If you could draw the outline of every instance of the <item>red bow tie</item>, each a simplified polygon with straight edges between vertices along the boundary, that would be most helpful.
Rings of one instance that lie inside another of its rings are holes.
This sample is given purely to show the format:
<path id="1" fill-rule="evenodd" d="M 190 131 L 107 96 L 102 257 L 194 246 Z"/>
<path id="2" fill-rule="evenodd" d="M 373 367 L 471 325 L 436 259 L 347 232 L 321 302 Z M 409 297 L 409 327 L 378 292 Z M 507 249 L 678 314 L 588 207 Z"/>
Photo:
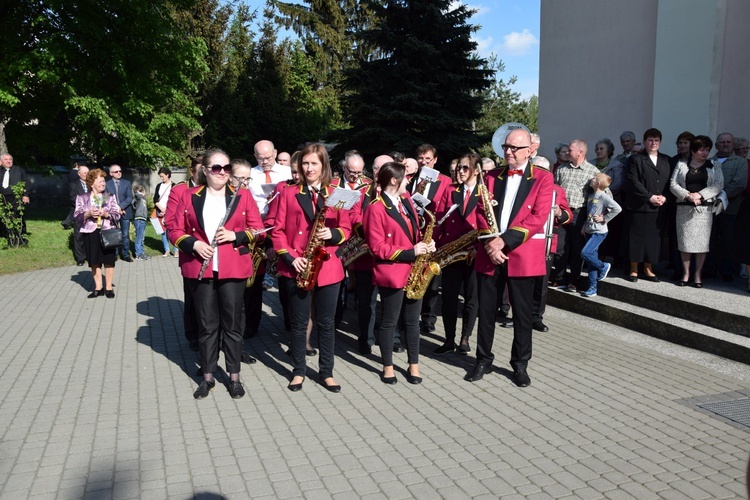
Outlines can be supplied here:
<path id="1" fill-rule="evenodd" d="M 521 175 L 523 174 L 523 170 L 521 169 L 511 169 L 508 171 L 508 175 L 510 176 L 517 175 Z"/>

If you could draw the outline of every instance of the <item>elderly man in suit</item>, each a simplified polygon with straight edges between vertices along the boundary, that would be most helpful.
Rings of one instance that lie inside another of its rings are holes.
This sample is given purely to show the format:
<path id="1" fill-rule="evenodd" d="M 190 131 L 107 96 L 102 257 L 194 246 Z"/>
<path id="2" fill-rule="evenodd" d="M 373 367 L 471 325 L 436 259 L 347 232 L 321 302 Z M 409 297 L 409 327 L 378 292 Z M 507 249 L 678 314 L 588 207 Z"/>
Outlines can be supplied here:
<path id="1" fill-rule="evenodd" d="M 83 239 L 83 237 L 80 232 L 80 226 L 75 220 L 73 216 L 77 196 L 88 192 L 88 188 L 86 182 L 86 178 L 90 168 L 86 165 L 82 164 L 76 170 L 76 179 L 69 183 L 70 216 L 73 229 L 74 255 L 76 262 L 79 267 L 85 265 L 86 256 Z"/>
<path id="2" fill-rule="evenodd" d="M 475 262 L 478 294 L 478 323 L 477 360 L 474 369 L 465 379 L 474 383 L 491 371 L 494 356 L 492 352 L 498 296 L 507 285 L 512 306 L 514 331 L 510 363 L 513 369 L 513 382 L 520 387 L 528 387 L 531 381 L 526 369 L 532 353 L 533 298 L 535 278 L 546 274 L 546 245 L 544 227 L 552 207 L 553 175 L 548 171 L 536 167 L 529 162 L 531 141 L 530 133 L 519 128 L 510 132 L 502 146 L 507 166 L 493 170 L 485 178 L 487 192 L 497 204 L 486 206 L 483 200 L 476 225 L 483 234 Z"/>
<path id="3" fill-rule="evenodd" d="M 120 249 L 121 260 L 128 262 L 133 261 L 130 254 L 130 241 L 129 234 L 130 226 L 133 216 L 133 206 L 132 208 L 133 197 L 131 182 L 123 179 L 122 168 L 116 164 L 112 164 L 109 169 L 109 173 L 111 177 L 106 183 L 106 190 L 110 193 L 115 195 L 120 209 L 121 216 L 120 221 L 120 225 L 123 236 L 123 245 Z"/>

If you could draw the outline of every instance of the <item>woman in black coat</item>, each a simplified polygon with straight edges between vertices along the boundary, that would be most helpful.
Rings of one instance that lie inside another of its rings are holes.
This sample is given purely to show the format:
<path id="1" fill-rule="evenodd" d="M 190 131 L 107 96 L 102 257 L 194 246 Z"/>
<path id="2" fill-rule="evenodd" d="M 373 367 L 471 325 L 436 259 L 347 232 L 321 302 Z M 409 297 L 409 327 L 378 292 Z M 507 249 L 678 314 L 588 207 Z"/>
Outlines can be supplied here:
<path id="1" fill-rule="evenodd" d="M 628 217 L 628 252 L 630 263 L 630 272 L 626 279 L 632 282 L 638 281 L 638 266 L 642 261 L 645 280 L 658 282 L 659 278 L 654 274 L 652 266 L 658 261 L 660 250 L 660 233 L 665 228 L 666 218 L 666 194 L 669 190 L 670 171 L 669 156 L 658 152 L 663 134 L 657 129 L 651 128 L 646 131 L 643 138 L 644 148 L 642 153 L 631 156 L 628 162 L 626 173 L 624 208 Z"/>

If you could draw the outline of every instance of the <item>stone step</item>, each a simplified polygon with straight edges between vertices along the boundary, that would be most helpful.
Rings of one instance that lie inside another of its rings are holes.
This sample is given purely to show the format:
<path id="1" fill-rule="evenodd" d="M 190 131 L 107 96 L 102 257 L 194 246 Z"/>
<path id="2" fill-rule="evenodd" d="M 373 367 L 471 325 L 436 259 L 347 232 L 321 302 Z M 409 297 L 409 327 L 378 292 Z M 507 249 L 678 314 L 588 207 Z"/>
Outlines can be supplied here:
<path id="1" fill-rule="evenodd" d="M 550 289 L 548 301 L 549 305 L 618 325 L 657 338 L 750 365 L 750 295 L 735 286 L 716 287 L 713 281 L 708 288 L 677 287 L 674 283 L 666 282 L 659 283 L 643 282 L 631 283 L 621 278 L 610 278 L 599 283 L 598 297 L 586 298 L 577 293 Z"/>

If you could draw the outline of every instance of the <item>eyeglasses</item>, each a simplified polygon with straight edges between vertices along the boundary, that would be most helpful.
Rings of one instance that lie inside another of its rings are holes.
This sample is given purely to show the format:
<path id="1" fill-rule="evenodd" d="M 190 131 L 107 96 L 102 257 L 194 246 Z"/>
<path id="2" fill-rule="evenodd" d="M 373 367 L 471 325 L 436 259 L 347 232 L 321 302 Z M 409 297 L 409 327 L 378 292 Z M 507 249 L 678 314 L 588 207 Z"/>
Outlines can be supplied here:
<path id="1" fill-rule="evenodd" d="M 231 164 L 223 165 L 224 166 L 216 164 L 215 164 L 210 167 L 207 167 L 211 173 L 215 175 L 219 175 L 222 171 L 226 174 L 230 174 L 232 169 Z"/>
<path id="2" fill-rule="evenodd" d="M 238 183 L 246 184 L 252 179 L 249 177 L 242 177 L 232 176 L 233 180 L 234 180 Z"/>
<path id="3" fill-rule="evenodd" d="M 501 150 L 510 150 L 511 153 L 516 153 L 518 150 L 525 149 L 529 148 L 531 146 L 515 146 L 507 144 L 502 144 L 501 148 L 503 149 Z"/>
<path id="4" fill-rule="evenodd" d="M 471 169 L 471 167 L 467 165 L 460 165 L 456 167 L 456 170 L 462 172 L 469 172 Z"/>
<path id="5" fill-rule="evenodd" d="M 110 175 L 111 174 L 123 173 L 119 170 L 115 171 L 110 171 Z"/>

